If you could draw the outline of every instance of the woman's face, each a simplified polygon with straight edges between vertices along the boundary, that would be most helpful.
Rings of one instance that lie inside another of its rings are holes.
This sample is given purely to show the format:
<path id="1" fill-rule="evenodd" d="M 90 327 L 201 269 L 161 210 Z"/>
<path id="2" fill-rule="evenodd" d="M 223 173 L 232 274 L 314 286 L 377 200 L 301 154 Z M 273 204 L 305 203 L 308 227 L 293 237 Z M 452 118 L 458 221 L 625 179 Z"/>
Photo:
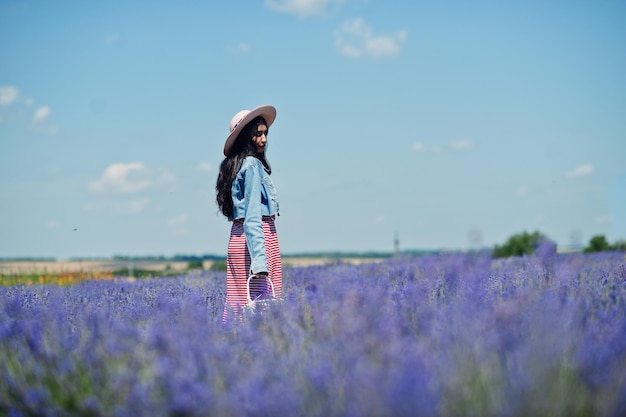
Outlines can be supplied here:
<path id="1" fill-rule="evenodd" d="M 256 147 L 257 153 L 263 153 L 265 150 L 267 145 L 267 141 L 268 129 L 266 125 L 262 123 L 257 126 L 256 130 L 253 129 L 252 134 L 252 140 Z"/>

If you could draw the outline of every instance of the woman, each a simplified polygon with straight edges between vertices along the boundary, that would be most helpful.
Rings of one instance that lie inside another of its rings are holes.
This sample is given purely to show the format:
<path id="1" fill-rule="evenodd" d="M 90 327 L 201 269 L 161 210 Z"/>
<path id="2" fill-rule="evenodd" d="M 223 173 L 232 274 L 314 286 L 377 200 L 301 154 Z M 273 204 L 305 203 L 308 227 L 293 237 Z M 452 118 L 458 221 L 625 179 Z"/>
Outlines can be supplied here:
<path id="1" fill-rule="evenodd" d="M 227 321 L 229 314 L 239 315 L 247 300 L 247 280 L 250 275 L 256 275 L 251 282 L 251 294 L 259 294 L 271 292 L 267 280 L 271 278 L 277 298 L 282 296 L 282 267 L 277 235 L 274 221 L 279 209 L 276 191 L 270 178 L 271 168 L 265 156 L 267 145 L 268 130 L 276 118 L 276 109 L 268 104 L 251 110 L 243 110 L 236 114 L 230 122 L 230 133 L 226 140 L 224 147 L 225 158 L 221 164 L 216 186 L 218 205 L 221 211 L 232 223 L 227 255 L 227 293 L 223 317 L 223 321 Z"/>

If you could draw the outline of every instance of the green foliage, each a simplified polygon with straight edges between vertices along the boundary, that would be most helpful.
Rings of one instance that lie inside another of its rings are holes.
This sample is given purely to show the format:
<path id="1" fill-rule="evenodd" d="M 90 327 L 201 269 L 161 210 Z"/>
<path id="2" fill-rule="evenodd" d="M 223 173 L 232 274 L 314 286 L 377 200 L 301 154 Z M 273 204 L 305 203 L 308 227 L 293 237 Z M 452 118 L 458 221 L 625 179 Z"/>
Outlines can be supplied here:
<path id="1" fill-rule="evenodd" d="M 168 264 L 164 269 L 160 270 L 130 268 L 126 269 L 119 269 L 112 272 L 113 276 L 120 276 L 138 278 L 148 278 L 165 277 L 169 277 L 181 275 L 185 271 L 180 271 L 173 268 Z"/>
<path id="2" fill-rule="evenodd" d="M 610 250 L 611 247 L 604 235 L 596 235 L 591 238 L 588 246 L 584 250 L 585 253 L 599 252 L 604 251 Z"/>
<path id="3" fill-rule="evenodd" d="M 619 240 L 612 245 L 609 243 L 604 235 L 596 235 L 591 238 L 588 245 L 584 250 L 585 253 L 590 253 L 606 251 L 626 251 L 626 241 L 622 240 Z"/>
<path id="4" fill-rule="evenodd" d="M 226 271 L 227 269 L 227 265 L 225 261 L 219 261 L 217 260 L 213 262 L 210 268 L 211 271 Z"/>
<path id="5" fill-rule="evenodd" d="M 544 236 L 537 231 L 528 234 L 525 230 L 523 233 L 511 236 L 503 246 L 495 245 L 493 253 L 493 258 L 501 258 L 515 256 L 532 255 L 540 239 Z"/>
<path id="6" fill-rule="evenodd" d="M 194 260 L 190 260 L 187 265 L 187 269 L 189 270 L 196 269 L 204 269 L 203 262 L 201 259 L 196 259 Z"/>
<path id="7" fill-rule="evenodd" d="M 100 415 L 94 405 L 84 399 L 100 398 L 105 415 L 114 414 L 113 406 L 120 397 L 110 388 L 116 361 L 114 357 L 109 364 L 98 362 L 90 369 L 70 352 L 64 360 L 53 356 L 47 359 L 39 366 L 34 367 L 30 364 L 24 364 L 23 359 L 18 356 L 25 350 L 21 346 L 14 350 L 0 345 L 0 361 L 3 365 L 3 373 L 9 377 L 0 382 L 0 415 L 23 415 L 34 416 L 38 415 L 93 416 Z M 41 381 L 41 387 L 38 391 L 39 398 L 30 402 L 21 401 L 20 388 L 36 383 L 34 381 Z M 42 413 L 41 404 L 44 404 L 47 398 L 46 414 Z M 121 369 L 128 362 L 122 359 L 117 367 Z M 8 405 L 10 412 L 5 414 Z M 7 383 L 8 378 L 12 383 Z"/>

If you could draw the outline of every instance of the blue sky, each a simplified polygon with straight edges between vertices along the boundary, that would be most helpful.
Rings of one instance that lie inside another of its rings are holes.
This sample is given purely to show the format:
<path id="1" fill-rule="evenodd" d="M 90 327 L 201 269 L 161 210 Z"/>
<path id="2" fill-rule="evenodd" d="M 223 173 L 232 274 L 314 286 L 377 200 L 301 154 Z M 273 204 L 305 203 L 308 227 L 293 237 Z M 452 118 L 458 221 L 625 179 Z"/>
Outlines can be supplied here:
<path id="1" fill-rule="evenodd" d="M 231 117 L 240 110 L 271 102 L 279 112 L 270 134 L 268 154 L 280 199 L 281 213 L 277 224 L 283 254 L 320 251 L 392 251 L 396 233 L 402 249 L 459 249 L 494 245 L 521 231 L 541 231 L 563 246 L 587 242 L 593 235 L 604 234 L 610 242 L 626 237 L 626 3 L 621 1 L 413 1 L 349 0 L 155 1 L 110 2 L 2 0 L 0 10 L 0 257 L 41 256 L 62 258 L 124 255 L 225 254 L 230 224 L 216 210 L 214 186 Z"/>

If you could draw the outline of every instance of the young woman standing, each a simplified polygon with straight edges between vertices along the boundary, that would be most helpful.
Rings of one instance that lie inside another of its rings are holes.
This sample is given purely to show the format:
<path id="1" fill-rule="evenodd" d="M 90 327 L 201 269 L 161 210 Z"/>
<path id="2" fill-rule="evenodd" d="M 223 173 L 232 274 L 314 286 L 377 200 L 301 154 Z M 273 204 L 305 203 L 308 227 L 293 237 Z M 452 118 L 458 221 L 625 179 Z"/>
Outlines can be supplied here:
<path id="1" fill-rule="evenodd" d="M 222 321 L 227 322 L 230 314 L 239 315 L 247 300 L 247 280 L 250 275 L 256 276 L 251 282 L 251 294 L 269 293 L 267 279 L 271 280 L 277 297 L 282 297 L 282 266 L 277 234 L 274 219 L 280 213 L 276 190 L 270 178 L 271 167 L 266 157 L 267 144 L 269 129 L 276 117 L 276 109 L 270 105 L 264 105 L 251 110 L 242 110 L 233 117 L 229 127 L 230 133 L 225 142 L 224 149 L 225 158 L 221 164 L 216 185 L 218 206 L 223 214 L 232 222 L 227 254 L 227 293 Z"/>

